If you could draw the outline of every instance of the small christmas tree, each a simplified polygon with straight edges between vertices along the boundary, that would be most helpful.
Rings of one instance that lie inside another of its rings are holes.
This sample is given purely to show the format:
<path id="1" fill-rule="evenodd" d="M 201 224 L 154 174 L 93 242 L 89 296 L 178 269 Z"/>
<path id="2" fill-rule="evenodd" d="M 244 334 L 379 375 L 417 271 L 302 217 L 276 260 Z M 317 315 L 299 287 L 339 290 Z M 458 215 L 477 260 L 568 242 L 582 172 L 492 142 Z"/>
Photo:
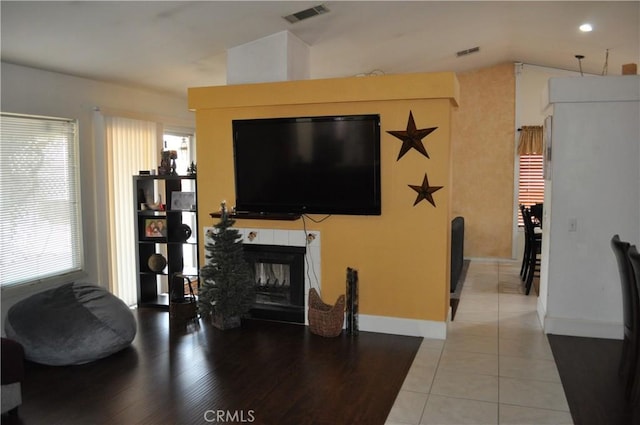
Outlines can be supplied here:
<path id="1" fill-rule="evenodd" d="M 211 315 L 214 325 L 223 329 L 240 325 L 240 317 L 248 312 L 255 299 L 255 290 L 248 266 L 244 258 L 241 236 L 237 230 L 232 228 L 235 222 L 227 213 L 225 201 L 221 203 L 222 211 L 220 222 L 216 225 L 212 236 L 213 242 L 208 242 L 205 246 L 207 264 L 200 269 L 201 286 L 199 290 L 199 309 L 201 314 Z"/>

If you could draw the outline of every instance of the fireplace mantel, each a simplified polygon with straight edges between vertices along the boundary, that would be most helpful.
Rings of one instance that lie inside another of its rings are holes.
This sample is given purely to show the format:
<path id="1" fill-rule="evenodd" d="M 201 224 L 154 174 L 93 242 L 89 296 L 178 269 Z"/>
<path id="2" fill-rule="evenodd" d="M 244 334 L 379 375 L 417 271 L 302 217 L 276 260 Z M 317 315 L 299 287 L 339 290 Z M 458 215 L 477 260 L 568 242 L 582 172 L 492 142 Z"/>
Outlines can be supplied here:
<path id="1" fill-rule="evenodd" d="M 285 213 L 272 213 L 250 212 L 235 212 L 228 215 L 234 219 L 248 219 L 271 220 L 279 220 L 292 221 L 297 220 L 301 218 L 301 214 Z M 213 218 L 220 218 L 222 213 L 218 212 L 213 212 L 209 214 Z"/>

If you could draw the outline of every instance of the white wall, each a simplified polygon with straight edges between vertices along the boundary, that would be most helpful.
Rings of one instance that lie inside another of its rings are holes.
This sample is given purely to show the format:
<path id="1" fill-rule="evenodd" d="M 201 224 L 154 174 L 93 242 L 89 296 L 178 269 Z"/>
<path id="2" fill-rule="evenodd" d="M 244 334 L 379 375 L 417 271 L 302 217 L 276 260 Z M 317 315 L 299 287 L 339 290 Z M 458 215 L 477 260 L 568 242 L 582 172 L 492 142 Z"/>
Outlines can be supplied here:
<path id="1" fill-rule="evenodd" d="M 310 55 L 308 46 L 304 42 L 289 31 L 282 31 L 227 50 L 227 84 L 242 84 L 260 82 L 269 82 L 308 79 L 310 71 L 309 66 Z"/>
<path id="2" fill-rule="evenodd" d="M 515 63 L 516 85 L 516 108 L 515 121 L 516 129 L 529 125 L 543 125 L 546 117 L 550 112 L 548 105 L 548 82 L 551 77 L 574 76 L 579 76 L 579 72 L 558 69 L 528 64 Z M 513 257 L 522 261 L 524 246 L 524 229 L 517 226 L 518 191 L 517 183 L 514 187 L 513 243 Z M 546 267 L 541 267 L 538 300 L 538 314 L 542 323 L 546 313 L 548 293 L 547 288 L 547 272 Z M 545 199 L 551 199 L 551 188 L 548 183 L 545 188 Z M 551 203 L 546 201 L 544 211 L 545 217 L 551 208 Z M 518 176 L 519 172 L 518 165 L 518 159 L 516 157 L 514 175 Z M 517 156 L 517 146 L 519 139 L 519 132 L 516 131 L 515 150 Z M 542 244 L 547 244 L 546 237 Z"/>
<path id="3" fill-rule="evenodd" d="M 520 63 L 516 65 L 516 126 L 518 128 L 524 125 L 542 125 L 546 115 L 547 101 L 546 92 L 548 88 L 548 82 L 551 77 L 576 76 L 581 75 L 577 72 L 540 66 Z"/>
<path id="4" fill-rule="evenodd" d="M 171 125 L 195 128 L 195 117 L 187 108 L 186 89 L 184 98 L 172 96 L 35 69 L 2 62 L 0 71 L 1 77 L 1 111 L 7 112 L 79 119 L 83 222 L 85 248 L 86 276 L 84 280 L 108 287 L 107 238 L 106 228 L 107 218 L 105 147 L 94 143 L 92 123 L 94 107 L 104 110 L 118 111 Z M 3 288 L 2 293 L 2 308 L 3 320 L 9 305 L 43 287 L 28 286 L 20 288 Z"/>
<path id="5" fill-rule="evenodd" d="M 621 76 L 616 77 L 572 78 L 552 78 L 549 83 L 549 101 L 553 106 L 551 208 L 545 219 L 544 238 L 548 238 L 548 245 L 543 247 L 543 265 L 548 271 L 548 303 L 544 323 L 546 333 L 605 338 L 622 338 L 622 297 L 617 265 L 609 242 L 614 233 L 633 244 L 640 244 L 640 195 L 638 189 L 640 182 L 640 76 Z M 569 219 L 575 219 L 577 223 L 576 231 L 569 231 Z"/>

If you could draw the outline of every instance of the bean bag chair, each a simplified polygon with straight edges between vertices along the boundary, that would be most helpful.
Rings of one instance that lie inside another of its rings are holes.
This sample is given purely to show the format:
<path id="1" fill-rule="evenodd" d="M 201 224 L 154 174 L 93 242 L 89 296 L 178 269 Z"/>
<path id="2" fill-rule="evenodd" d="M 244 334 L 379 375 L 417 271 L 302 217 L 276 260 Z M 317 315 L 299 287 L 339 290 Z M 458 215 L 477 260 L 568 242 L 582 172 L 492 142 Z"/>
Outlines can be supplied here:
<path id="1" fill-rule="evenodd" d="M 72 283 L 38 293 L 18 302 L 9 309 L 5 323 L 5 330 L 7 337 L 18 342 L 23 346 L 26 360 L 48 365 L 74 365 L 86 363 L 109 356 L 129 346 L 135 336 L 137 329 L 135 318 L 127 305 L 103 287 L 85 283 Z"/>

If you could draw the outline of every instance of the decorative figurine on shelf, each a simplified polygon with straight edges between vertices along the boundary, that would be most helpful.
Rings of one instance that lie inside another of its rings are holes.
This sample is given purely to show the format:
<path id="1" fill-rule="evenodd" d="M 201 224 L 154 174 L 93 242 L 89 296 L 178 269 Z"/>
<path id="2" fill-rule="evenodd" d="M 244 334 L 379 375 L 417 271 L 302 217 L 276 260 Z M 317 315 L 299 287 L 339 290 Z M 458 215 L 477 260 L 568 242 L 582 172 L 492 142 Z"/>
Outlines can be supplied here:
<path id="1" fill-rule="evenodd" d="M 170 151 L 161 151 L 161 162 L 159 167 L 158 168 L 158 175 L 167 175 L 171 173 L 171 156 Z"/>
<path id="2" fill-rule="evenodd" d="M 227 219 L 228 213 L 226 205 L 226 200 L 223 200 L 221 203 L 221 209 L 220 207 L 221 216 L 221 220 L 223 221 Z"/>
<path id="3" fill-rule="evenodd" d="M 176 168 L 176 164 L 175 160 L 178 158 L 176 150 L 162 150 L 161 153 L 161 162 L 158 168 L 158 175 L 177 175 Z"/>
<path id="4" fill-rule="evenodd" d="M 195 176 L 197 172 L 196 165 L 196 164 L 192 161 L 190 165 L 187 169 L 187 175 L 191 176 Z"/>
<path id="5" fill-rule="evenodd" d="M 164 210 L 164 205 L 162 202 L 162 195 L 158 195 L 158 201 L 156 202 L 151 195 L 147 194 L 146 198 L 146 202 L 145 205 L 146 209 L 157 211 L 161 211 Z"/>
<path id="6" fill-rule="evenodd" d="M 176 150 L 171 150 L 170 153 L 171 164 L 170 173 L 172 175 L 177 175 L 176 166 L 176 161 L 174 161 L 178 158 Z"/>

